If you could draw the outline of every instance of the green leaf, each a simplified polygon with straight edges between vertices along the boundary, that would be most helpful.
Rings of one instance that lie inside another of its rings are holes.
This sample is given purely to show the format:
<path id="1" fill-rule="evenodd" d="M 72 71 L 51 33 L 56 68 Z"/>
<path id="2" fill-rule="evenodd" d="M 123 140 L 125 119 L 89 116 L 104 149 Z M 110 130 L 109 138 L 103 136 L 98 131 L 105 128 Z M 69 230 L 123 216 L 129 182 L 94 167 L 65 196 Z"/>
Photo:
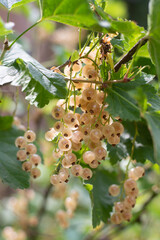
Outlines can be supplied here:
<path id="1" fill-rule="evenodd" d="M 0 116 L 0 131 L 3 130 L 5 130 L 11 128 L 13 120 L 13 117 L 11 116 L 3 116 L 5 117 Z"/>
<path id="2" fill-rule="evenodd" d="M 16 78 L 11 77 L 12 85 L 17 86 L 22 86 L 22 91 L 26 92 L 26 99 L 36 106 L 41 108 L 48 104 L 51 99 L 58 98 L 65 98 L 67 93 L 66 84 L 62 75 L 53 72 L 49 70 L 44 67 L 37 61 L 28 54 L 21 48 L 19 44 L 14 44 L 10 51 L 7 52 L 3 60 L 3 65 L 8 67 L 12 67 L 13 71 L 17 71 Z M 9 76 L 5 78 L 8 80 Z M 11 69 L 6 70 L 6 72 Z"/>
<path id="3" fill-rule="evenodd" d="M 0 17 L 0 36 L 4 36 L 9 34 L 13 32 L 13 31 L 6 28 L 5 24 Z"/>
<path id="4" fill-rule="evenodd" d="M 88 182 L 93 185 L 93 189 L 91 193 L 92 207 L 92 222 L 93 228 L 94 228 L 99 225 L 102 220 L 105 223 L 107 223 L 109 216 L 110 218 L 110 213 L 112 210 L 113 204 L 115 200 L 115 198 L 111 197 L 108 192 L 108 189 L 110 185 L 114 183 L 115 184 L 117 183 L 117 179 L 116 177 L 117 175 L 113 172 L 109 172 L 105 170 L 99 169 L 97 169 L 94 173 L 92 179 Z"/>
<path id="5" fill-rule="evenodd" d="M 128 93 L 126 91 L 119 87 L 115 84 L 111 87 L 113 88 L 107 88 L 108 97 L 107 95 L 106 102 L 110 105 L 106 108 L 109 113 L 115 117 L 118 116 L 124 120 L 128 120 L 127 119 L 131 121 L 134 120 L 138 121 L 140 118 L 140 111 L 136 104 L 134 99 L 130 97 Z"/>
<path id="6" fill-rule="evenodd" d="M 18 79 L 20 74 L 19 75 L 19 71 L 14 67 L 13 66 L 9 67 L 0 65 L 0 85 L 3 85 Z"/>
<path id="7" fill-rule="evenodd" d="M 15 139 L 19 136 L 23 134 L 23 131 L 18 130 L 13 128 L 11 128 L 5 131 L 0 131 L 0 176 L 3 182 L 8 184 L 10 187 L 14 188 L 18 188 L 22 189 L 30 187 L 29 186 L 29 174 L 23 171 L 21 166 L 21 162 L 17 161 L 16 156 L 17 150 L 18 150 L 15 146 Z"/>
<path id="8" fill-rule="evenodd" d="M 73 62 L 79 59 L 79 54 L 77 50 L 75 50 L 72 54 L 71 58 L 71 62 Z"/>
<path id="9" fill-rule="evenodd" d="M 159 36 L 160 28 L 160 13 L 159 15 L 160 9 L 160 1 L 158 0 L 151 0 L 149 6 L 149 15 L 148 19 L 149 37 L 150 35 L 149 42 L 149 50 L 152 60 L 154 63 L 155 64 L 159 80 L 160 78 L 160 34 Z"/>
<path id="10" fill-rule="evenodd" d="M 128 153 L 128 155 L 131 155 L 131 151 L 133 143 L 133 140 L 135 136 L 136 129 L 137 127 L 138 135 L 136 136 L 136 140 L 134 146 L 133 159 L 136 159 L 137 163 L 138 162 L 144 163 L 147 159 L 151 161 L 153 163 L 155 163 L 155 161 L 153 149 L 153 143 L 152 138 L 147 126 L 146 122 L 143 119 L 142 121 L 136 122 L 125 121 L 122 122 L 124 126 L 125 132 L 122 136 L 121 138 L 121 142 L 126 146 Z"/>
<path id="11" fill-rule="evenodd" d="M 88 29 L 94 31 L 105 31 L 110 28 L 110 24 L 107 20 L 98 22 L 98 21 L 90 9 L 88 0 L 41 0 L 42 6 L 42 19 L 50 19 L 54 21 L 63 23 L 86 29 Z"/>
<path id="12" fill-rule="evenodd" d="M 160 164 L 160 143 L 159 139 L 160 135 L 160 112 L 146 112 L 145 116 L 144 116 L 148 124 L 149 129 L 153 140 L 154 150 L 154 155 L 157 163 Z"/>
<path id="13" fill-rule="evenodd" d="M 27 4 L 27 3 L 35 1 L 36 0 L 0 0 L 0 3 L 6 7 L 6 8 L 10 10 L 16 7 L 19 7 L 21 5 Z"/>
<path id="14" fill-rule="evenodd" d="M 112 165 L 116 164 L 117 162 L 127 158 L 127 157 L 129 154 L 127 148 L 122 139 L 121 138 L 121 142 L 115 146 L 113 146 L 109 144 L 107 144 L 107 151 L 109 152 L 108 156 Z"/>

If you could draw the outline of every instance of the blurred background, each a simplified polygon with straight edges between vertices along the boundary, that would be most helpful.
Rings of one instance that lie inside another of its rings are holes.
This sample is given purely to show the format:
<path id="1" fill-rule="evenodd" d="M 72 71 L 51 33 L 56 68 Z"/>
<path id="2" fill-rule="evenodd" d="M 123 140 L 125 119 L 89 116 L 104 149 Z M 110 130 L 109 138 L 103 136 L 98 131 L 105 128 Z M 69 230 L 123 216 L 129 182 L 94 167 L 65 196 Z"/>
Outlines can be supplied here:
<path id="1" fill-rule="evenodd" d="M 127 224 L 120 228 L 115 229 L 111 226 L 103 224 L 98 228 L 94 230 L 92 229 L 91 214 L 91 205 L 89 195 L 87 191 L 82 185 L 79 179 L 71 179 L 70 184 L 64 185 L 57 189 L 52 189 L 49 197 L 45 199 L 46 192 L 49 187 L 49 178 L 52 167 L 55 160 L 52 154 L 53 148 L 52 143 L 47 142 L 44 138 L 44 135 L 55 122 L 51 116 L 51 111 L 56 102 L 52 100 L 49 105 L 42 109 L 37 109 L 31 106 L 30 117 L 30 126 L 37 134 L 37 142 L 44 157 L 44 165 L 41 164 L 42 176 L 31 183 L 31 188 L 26 191 L 19 190 L 15 191 L 4 184 L 0 182 L 0 240 L 27 240 L 26 234 L 30 236 L 29 240 L 41 239 L 48 240 L 52 239 L 57 240 L 129 240 L 160 240 L 160 207 L 159 203 L 160 199 L 158 195 L 160 178 L 160 170 L 156 164 L 153 168 L 151 173 L 150 170 L 141 182 L 140 180 L 140 195 L 137 206 L 134 210 L 135 214 L 142 208 L 142 214 L 132 223 Z M 25 34 L 19 41 L 23 46 L 23 48 L 42 64 L 47 68 L 54 66 L 60 65 L 68 59 L 72 51 L 78 47 L 79 32 L 77 28 L 49 21 L 40 24 Z M 105 9 L 105 11 L 114 17 L 120 17 L 130 19 L 146 29 L 147 24 L 148 0 L 108 0 Z M 0 115 L 11 115 L 16 109 L 16 116 L 20 118 L 22 124 L 26 127 L 27 121 L 27 103 L 24 98 L 24 94 L 20 92 L 18 102 L 17 102 L 15 88 L 8 86 L 0 87 L 0 99 L 2 99 L 0 106 Z M 39 6 L 34 2 L 18 8 L 12 11 L 10 15 L 10 21 L 14 23 L 14 34 L 9 36 L 10 42 L 13 39 L 39 19 Z M 77 208 L 75 209 L 74 216 L 70 220 L 67 228 L 61 227 L 56 218 L 57 211 L 64 208 L 64 200 L 76 192 L 77 196 Z M 5 23 L 7 18 L 7 12 L 4 7 L 0 4 L 0 15 Z M 142 206 L 150 196 L 150 189 L 154 190 L 155 194 L 147 205 L 143 209 Z M 34 234 L 28 234 L 29 229 L 38 225 Z M 87 31 L 82 31 L 82 42 L 85 42 Z M 104 0 L 97 0 L 101 5 Z M 3 37 L 0 44 L 3 45 Z"/>

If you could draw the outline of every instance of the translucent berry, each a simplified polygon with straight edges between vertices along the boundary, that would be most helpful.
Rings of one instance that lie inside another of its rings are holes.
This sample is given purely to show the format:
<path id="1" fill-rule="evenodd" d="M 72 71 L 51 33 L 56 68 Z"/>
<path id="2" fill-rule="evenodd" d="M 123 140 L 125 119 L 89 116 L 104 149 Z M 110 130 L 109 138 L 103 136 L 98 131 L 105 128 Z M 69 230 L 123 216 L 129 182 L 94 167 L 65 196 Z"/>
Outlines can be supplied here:
<path id="1" fill-rule="evenodd" d="M 131 211 L 127 210 L 129 211 L 124 211 L 122 214 L 123 219 L 129 222 L 131 220 L 132 216 L 132 215 Z"/>
<path id="2" fill-rule="evenodd" d="M 84 137 L 84 136 L 83 132 L 79 131 L 75 131 L 72 136 L 72 142 L 76 143 L 77 144 L 82 142 Z"/>
<path id="3" fill-rule="evenodd" d="M 70 140 L 68 139 L 63 138 L 59 140 L 58 146 L 61 151 L 69 151 L 70 150 L 72 145 Z"/>
<path id="4" fill-rule="evenodd" d="M 68 159 L 65 158 L 67 157 L 63 158 L 62 162 L 62 166 L 65 168 L 70 168 L 72 165 Z"/>
<path id="5" fill-rule="evenodd" d="M 22 169 L 27 172 L 30 172 L 32 168 L 32 163 L 29 161 L 25 162 L 22 164 Z"/>
<path id="6" fill-rule="evenodd" d="M 92 142 L 97 143 L 99 142 L 102 136 L 102 132 L 98 129 L 92 129 L 90 133 L 90 138 Z"/>
<path id="7" fill-rule="evenodd" d="M 87 56 L 90 58 L 93 59 L 91 60 L 90 59 L 86 58 L 82 58 L 82 62 L 88 65 L 92 65 L 93 63 L 93 61 L 91 61 L 94 60 L 95 60 L 97 54 L 97 50 L 95 49 L 96 50 L 92 50 Z M 84 50 L 83 52 L 83 56 L 84 56 L 90 51 L 90 47 L 87 46 Z"/>
<path id="8" fill-rule="evenodd" d="M 77 164 L 73 166 L 72 165 L 71 172 L 73 176 L 81 176 L 83 172 L 83 167 L 82 169 L 81 165 Z"/>
<path id="9" fill-rule="evenodd" d="M 61 132 L 63 129 L 63 123 L 59 121 L 57 121 L 54 125 L 54 130 L 58 132 Z"/>
<path id="10" fill-rule="evenodd" d="M 41 157 L 37 154 L 33 154 L 32 156 L 31 154 L 30 160 L 33 165 L 38 166 L 41 162 Z"/>
<path id="11" fill-rule="evenodd" d="M 69 128 L 64 128 L 62 132 L 63 137 L 67 139 L 71 139 L 72 135 L 72 130 Z"/>
<path id="12" fill-rule="evenodd" d="M 98 75 L 97 71 L 96 71 L 94 66 L 92 65 L 85 65 L 82 70 L 82 73 L 83 77 L 84 77 L 90 80 L 96 80 L 96 79 Z"/>
<path id="13" fill-rule="evenodd" d="M 16 147 L 20 148 L 21 149 L 26 147 L 27 143 L 24 137 L 20 136 L 17 138 L 16 137 L 15 143 Z"/>
<path id="14" fill-rule="evenodd" d="M 80 118 L 79 123 L 80 121 L 80 125 L 86 125 L 90 123 L 91 117 L 89 113 L 83 113 Z"/>
<path id="15" fill-rule="evenodd" d="M 79 72 L 82 66 L 81 62 L 80 61 L 76 61 L 73 65 L 72 68 L 74 72 Z"/>
<path id="16" fill-rule="evenodd" d="M 124 183 L 124 188 L 126 192 L 134 191 L 137 187 L 137 184 L 135 180 L 131 179 L 127 179 Z"/>
<path id="17" fill-rule="evenodd" d="M 135 206 L 136 202 L 136 201 L 135 197 L 130 196 L 126 196 L 124 200 L 124 206 L 127 208 L 133 208 Z"/>
<path id="18" fill-rule="evenodd" d="M 73 153 L 69 153 L 65 155 L 65 157 L 69 162 L 72 166 L 73 165 L 76 163 L 77 159 L 76 155 Z"/>
<path id="19" fill-rule="evenodd" d="M 81 143 L 75 144 L 77 143 L 72 142 L 72 150 L 76 152 L 80 150 L 81 150 L 82 144 Z"/>
<path id="20" fill-rule="evenodd" d="M 19 150 L 17 153 L 17 160 L 21 161 L 25 161 L 27 158 L 26 150 Z"/>
<path id="21" fill-rule="evenodd" d="M 38 178 L 41 174 L 41 173 L 40 169 L 36 168 L 32 168 L 31 171 L 31 175 L 34 179 Z"/>
<path id="22" fill-rule="evenodd" d="M 114 122 L 114 124 L 113 122 L 111 126 L 114 127 L 115 131 L 115 133 L 119 136 L 124 132 L 124 128 L 122 124 L 119 122 Z"/>
<path id="23" fill-rule="evenodd" d="M 114 137 L 115 135 L 115 131 L 114 127 L 110 125 L 106 125 L 105 127 L 104 125 L 102 132 L 105 137 L 108 138 L 111 136 Z"/>
<path id="24" fill-rule="evenodd" d="M 94 152 L 90 151 L 86 151 L 83 155 L 83 159 L 85 163 L 89 164 L 93 161 L 94 161 L 96 157 Z"/>
<path id="25" fill-rule="evenodd" d="M 99 166 L 99 162 L 97 160 L 93 160 L 89 165 L 90 167 L 94 169 L 98 167 Z"/>
<path id="26" fill-rule="evenodd" d="M 89 136 L 91 130 L 91 126 L 89 125 L 84 125 L 86 126 L 82 127 L 82 131 L 84 135 L 84 137 L 87 136 Z"/>
<path id="27" fill-rule="evenodd" d="M 121 213 L 125 211 L 125 207 L 124 202 L 116 202 L 114 205 L 114 207 L 116 212 L 120 212 Z"/>
<path id="28" fill-rule="evenodd" d="M 120 137 L 116 135 L 112 136 L 109 136 L 107 139 L 108 143 L 114 146 L 118 144 L 120 141 Z"/>
<path id="29" fill-rule="evenodd" d="M 57 135 L 58 134 L 57 131 L 56 132 L 54 128 L 52 128 L 52 129 L 46 132 L 45 135 L 45 139 L 48 141 L 52 141 Z"/>
<path id="30" fill-rule="evenodd" d="M 97 93 L 97 97 L 96 100 L 98 104 L 103 104 L 104 102 L 105 93 L 103 91 L 99 91 L 101 92 Z"/>
<path id="31" fill-rule="evenodd" d="M 108 192 L 109 190 L 109 194 L 112 196 L 118 196 L 120 192 L 120 187 L 118 185 L 114 184 L 110 186 Z"/>
<path id="32" fill-rule="evenodd" d="M 64 118 L 64 122 L 69 125 L 74 123 L 76 119 L 75 115 L 73 113 L 69 112 L 70 113 L 65 114 L 63 120 Z"/>
<path id="33" fill-rule="evenodd" d="M 143 177 L 145 173 L 145 169 L 143 167 L 139 166 L 138 165 L 135 169 L 135 172 L 138 177 L 139 178 Z"/>
<path id="34" fill-rule="evenodd" d="M 26 154 L 28 155 L 35 154 L 37 151 L 37 147 L 33 144 L 31 143 L 27 145 L 26 148 Z"/>
<path id="35" fill-rule="evenodd" d="M 55 106 L 52 111 L 52 115 L 55 119 L 59 120 L 59 119 L 63 118 L 63 117 L 65 113 L 64 109 L 60 106 Z"/>
<path id="36" fill-rule="evenodd" d="M 53 174 L 50 178 L 50 181 L 52 185 L 55 185 L 59 184 L 60 180 L 59 179 L 59 175 L 54 174 L 54 176 Z"/>
<path id="37" fill-rule="evenodd" d="M 24 137 L 25 138 L 27 142 L 34 142 L 36 138 L 36 135 L 34 131 L 30 130 L 29 130 L 25 132 Z"/>
<path id="38" fill-rule="evenodd" d="M 85 168 L 83 169 L 82 178 L 85 180 L 89 180 L 92 176 L 92 172 L 89 168 Z"/>
<path id="39" fill-rule="evenodd" d="M 83 100 L 87 102 L 90 102 L 95 101 L 97 94 L 96 90 L 90 87 L 91 88 L 85 88 L 87 89 L 83 90 L 82 95 Z"/>
<path id="40" fill-rule="evenodd" d="M 101 146 L 99 146 L 94 149 L 95 156 L 96 154 L 96 159 L 101 160 L 105 160 L 105 159 L 107 155 L 107 151 Z"/>
<path id="41" fill-rule="evenodd" d="M 95 116 L 99 115 L 100 111 L 100 106 L 97 102 L 93 101 L 94 102 L 90 102 L 87 106 L 87 112 L 91 114 L 92 115 L 97 115 Z"/>
<path id="42" fill-rule="evenodd" d="M 115 224 L 119 224 L 122 223 L 123 219 L 122 214 L 118 212 L 117 212 L 113 213 L 113 215 L 111 217 L 111 223 Z"/>
<path id="43" fill-rule="evenodd" d="M 65 200 L 65 206 L 67 210 L 74 211 L 76 209 L 77 205 L 76 201 L 72 198 L 71 197 L 67 197 Z"/>

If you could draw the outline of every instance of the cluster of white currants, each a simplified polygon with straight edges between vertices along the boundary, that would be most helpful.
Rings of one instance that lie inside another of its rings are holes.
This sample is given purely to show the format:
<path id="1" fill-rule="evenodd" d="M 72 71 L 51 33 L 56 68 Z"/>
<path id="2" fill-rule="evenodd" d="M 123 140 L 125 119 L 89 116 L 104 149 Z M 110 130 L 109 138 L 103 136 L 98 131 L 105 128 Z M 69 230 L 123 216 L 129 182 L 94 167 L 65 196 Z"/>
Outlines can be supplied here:
<path id="1" fill-rule="evenodd" d="M 64 202 L 66 210 L 67 211 L 61 210 L 57 211 L 56 216 L 56 218 L 62 228 L 68 228 L 69 226 L 69 220 L 71 217 L 72 219 L 74 215 L 74 211 L 75 211 L 77 207 L 78 199 L 79 195 L 77 191 L 72 191 L 70 195 L 70 196 L 65 199 L 65 204 Z"/>
<path id="2" fill-rule="evenodd" d="M 94 63 L 98 64 L 100 51 L 96 49 L 89 52 L 90 48 L 86 47 L 82 55 L 85 56 L 88 51 L 89 53 L 87 57 L 82 58 L 69 66 L 68 64 L 64 70 L 64 75 L 72 78 L 73 79 L 79 80 L 79 82 L 69 82 L 68 88 L 73 95 L 69 94 L 69 97 L 65 100 L 59 100 L 57 104 L 52 111 L 52 115 L 57 121 L 52 129 L 45 134 L 45 138 L 51 142 L 58 135 L 58 148 L 57 159 L 61 157 L 62 159 L 62 167 L 58 174 L 51 175 L 51 183 L 55 185 L 62 182 L 67 182 L 70 174 L 69 169 L 71 167 L 71 173 L 75 176 L 80 176 L 85 180 L 89 180 L 92 176 L 92 169 L 98 167 L 102 160 L 105 160 L 107 153 L 106 144 L 102 143 L 105 141 L 114 146 L 120 142 L 120 135 L 123 133 L 124 129 L 123 125 L 118 121 L 113 121 L 108 112 L 107 111 L 107 105 L 105 103 L 105 98 L 106 94 L 97 87 L 95 83 L 90 83 L 89 80 L 102 81 L 98 69 Z M 80 158 L 78 160 L 75 152 L 81 150 L 82 146 L 85 146 Z M 86 168 L 83 168 L 81 163 L 86 164 Z M 80 113 L 75 113 L 78 108 Z M 77 91 L 77 95 L 73 89 L 73 87 Z M 71 111 L 70 107 L 75 109 Z M 85 80 L 85 82 L 81 82 L 81 80 Z"/>
<path id="3" fill-rule="evenodd" d="M 133 168 L 129 171 L 128 176 L 129 178 L 124 181 L 124 185 L 123 186 L 122 193 L 123 195 L 123 190 L 124 188 L 125 194 L 125 199 L 124 197 L 123 201 L 115 202 L 114 207 L 114 212 L 111 217 L 111 222 L 114 224 L 119 224 L 123 222 L 124 221 L 130 221 L 130 220 L 132 216 L 132 209 L 135 205 L 136 203 L 136 199 L 138 196 L 138 190 L 137 183 L 136 181 L 143 176 L 144 176 L 145 171 L 143 167 L 139 166 L 138 166 L 134 168 Z M 115 197 L 119 195 L 120 193 L 120 186 L 114 184 L 109 187 L 109 193 L 110 195 Z"/>
<path id="4" fill-rule="evenodd" d="M 22 230 L 16 230 L 12 227 L 7 226 L 7 227 L 4 228 L 2 232 L 2 235 L 5 240 L 26 240 L 27 238 L 26 233 Z"/>
<path id="5" fill-rule="evenodd" d="M 35 132 L 31 130 L 27 130 L 24 135 L 25 136 L 20 136 L 16 138 L 15 143 L 16 147 L 20 148 L 19 149 L 17 153 L 17 160 L 23 162 L 22 167 L 23 170 L 30 173 L 33 178 L 35 178 L 39 177 L 41 173 L 39 168 L 36 167 L 41 163 L 41 157 L 37 154 L 37 148 L 33 142 L 35 141 L 36 137 L 36 136 Z"/>

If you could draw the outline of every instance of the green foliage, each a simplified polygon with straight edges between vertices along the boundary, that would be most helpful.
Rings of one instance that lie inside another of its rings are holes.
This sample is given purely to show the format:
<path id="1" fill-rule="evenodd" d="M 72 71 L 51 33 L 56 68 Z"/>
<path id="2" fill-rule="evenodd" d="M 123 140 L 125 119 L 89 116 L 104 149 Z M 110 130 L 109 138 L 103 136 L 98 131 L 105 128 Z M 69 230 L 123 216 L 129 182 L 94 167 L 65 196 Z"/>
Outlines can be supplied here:
<path id="1" fill-rule="evenodd" d="M 130 155 L 129 154 L 126 146 L 124 142 L 123 141 L 123 137 L 121 137 L 121 142 L 115 146 L 113 146 L 109 144 L 107 144 L 107 146 L 108 156 L 111 163 L 113 165 L 122 160 L 123 159 L 128 158 L 126 157 Z"/>
<path id="2" fill-rule="evenodd" d="M 148 124 L 150 132 L 152 136 L 154 147 L 154 155 L 157 163 L 160 164 L 160 143 L 159 139 L 160 133 L 160 113 L 158 112 L 154 112 L 154 111 L 152 112 L 146 112 L 145 117 L 146 120 Z"/>
<path id="3" fill-rule="evenodd" d="M 92 209 L 92 223 L 94 228 L 99 225 L 102 220 L 105 223 L 107 223 L 107 221 L 110 216 L 110 212 L 111 212 L 114 200 L 114 198 L 109 195 L 108 190 L 109 186 L 112 184 L 117 182 L 116 175 L 116 173 L 107 171 L 108 170 L 97 169 L 94 173 L 92 178 L 89 182 L 93 185 L 93 190 L 91 191 Z"/>
<path id="4" fill-rule="evenodd" d="M 103 21 L 98 22 L 98 21 L 92 12 L 89 6 L 88 0 L 41 0 L 42 6 L 42 19 L 50 19 L 54 21 L 63 23 L 90 30 L 95 31 L 105 31 L 110 28 L 110 24 L 107 20 Z"/>
<path id="5" fill-rule="evenodd" d="M 0 176 L 3 182 L 8 184 L 10 187 L 14 188 L 18 188 L 22 189 L 30 187 L 29 186 L 29 177 L 28 173 L 24 172 L 22 169 L 21 164 L 16 158 L 16 154 L 18 149 L 15 146 L 15 139 L 19 136 L 23 134 L 23 131 L 18 130 L 12 127 L 11 128 L 11 123 L 12 117 L 6 117 L 2 118 L 1 116 L 0 121 L 1 125 L 0 132 Z"/>
<path id="6" fill-rule="evenodd" d="M 107 95 L 106 101 L 109 105 L 107 109 L 109 113 L 115 117 L 118 116 L 123 119 L 126 120 L 128 119 L 132 121 L 132 120 L 136 120 L 136 121 L 140 119 L 140 110 L 137 106 L 135 100 L 129 96 L 129 95 L 126 91 L 119 87 L 114 84 L 113 86 L 107 89 L 108 97 Z"/>
<path id="7" fill-rule="evenodd" d="M 10 10 L 16 7 L 18 7 L 22 5 L 27 4 L 27 3 L 35 1 L 36 0 L 0 0 L 0 3 L 6 7 L 6 8 Z"/>
<path id="8" fill-rule="evenodd" d="M 8 129 L 12 126 L 13 118 L 12 116 L 3 116 L 5 117 L 0 116 L 0 131 Z"/>
<path id="9" fill-rule="evenodd" d="M 9 82 L 10 70 L 12 69 L 11 73 L 15 71 L 17 76 L 11 77 L 10 81 L 12 81 L 12 85 L 17 86 L 22 86 L 22 91 L 26 92 L 26 99 L 32 104 L 41 108 L 48 104 L 50 99 L 57 98 L 65 98 L 67 93 L 66 87 L 66 83 L 63 76 L 59 74 L 53 72 L 45 68 L 38 62 L 23 50 L 19 44 L 15 44 L 6 54 L 3 60 L 3 65 L 8 67 L 6 70 L 6 81 Z"/>
<path id="10" fill-rule="evenodd" d="M 9 34 L 12 33 L 12 30 L 10 30 L 6 29 L 5 25 L 1 18 L 0 19 L 0 36 L 4 36 Z"/>
<path id="11" fill-rule="evenodd" d="M 159 46 L 160 38 L 159 34 L 160 30 L 160 13 L 159 15 L 160 9 L 160 1 L 158 0 L 151 0 L 149 6 L 149 15 L 148 19 L 149 37 L 149 49 L 152 60 L 154 63 L 155 64 L 158 76 L 159 80 L 160 78 L 160 44 Z"/>

